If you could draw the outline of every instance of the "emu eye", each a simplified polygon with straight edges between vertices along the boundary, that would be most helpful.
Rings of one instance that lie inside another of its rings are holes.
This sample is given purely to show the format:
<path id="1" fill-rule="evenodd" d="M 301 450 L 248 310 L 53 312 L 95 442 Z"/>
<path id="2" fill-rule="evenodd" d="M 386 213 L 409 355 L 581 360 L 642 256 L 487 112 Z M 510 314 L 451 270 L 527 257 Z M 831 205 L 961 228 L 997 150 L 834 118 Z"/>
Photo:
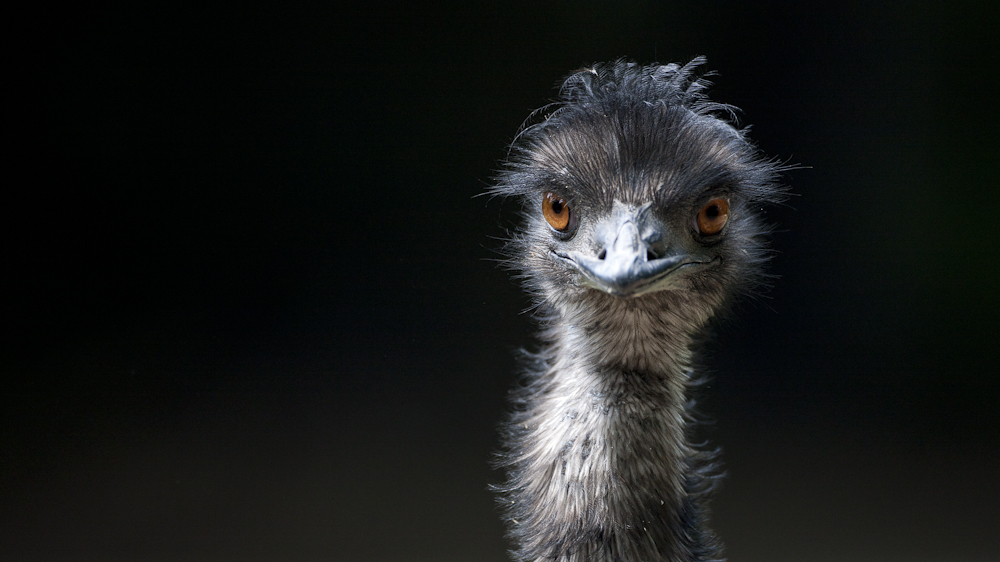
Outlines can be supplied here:
<path id="1" fill-rule="evenodd" d="M 569 228 L 571 215 L 569 206 L 565 201 L 551 192 L 547 192 L 543 197 L 542 207 L 543 215 L 549 225 L 557 231 L 564 232 Z"/>
<path id="2" fill-rule="evenodd" d="M 705 235 L 713 235 L 719 233 L 725 225 L 728 219 L 728 200 L 721 198 L 717 198 L 709 201 L 699 212 L 697 218 L 697 224 L 700 232 Z"/>

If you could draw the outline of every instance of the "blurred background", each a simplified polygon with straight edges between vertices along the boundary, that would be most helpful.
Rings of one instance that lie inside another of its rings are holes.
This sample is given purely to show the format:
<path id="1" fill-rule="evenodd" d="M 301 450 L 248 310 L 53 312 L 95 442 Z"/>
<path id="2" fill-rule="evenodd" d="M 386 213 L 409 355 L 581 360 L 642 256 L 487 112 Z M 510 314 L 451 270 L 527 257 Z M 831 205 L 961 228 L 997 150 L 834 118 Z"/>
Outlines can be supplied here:
<path id="1" fill-rule="evenodd" d="M 8 40 L 7 173 L 2 242 L 4 282 L 0 409 L 0 558 L 7 560 L 244 560 L 503 561 L 507 544 L 487 484 L 503 477 L 489 467 L 519 347 L 534 345 L 526 297 L 495 260 L 500 237 L 516 222 L 517 204 L 480 197 L 525 116 L 554 97 L 557 80 L 583 65 L 624 56 L 645 64 L 708 56 L 713 99 L 736 105 L 763 153 L 806 167 L 785 175 L 796 196 L 767 215 L 777 225 L 774 287 L 721 327 L 706 359 L 714 374 L 701 406 L 716 422 L 705 435 L 723 450 L 728 476 L 714 504 L 714 522 L 733 561 L 988 561 L 1000 557 L 1000 395 L 996 351 L 1000 336 L 1000 191 L 998 123 L 998 14 L 994 3 L 790 3 L 711 2 L 371 4 L 365 8 L 299 7 L 180 8 L 173 4 L 10 15 Z"/>

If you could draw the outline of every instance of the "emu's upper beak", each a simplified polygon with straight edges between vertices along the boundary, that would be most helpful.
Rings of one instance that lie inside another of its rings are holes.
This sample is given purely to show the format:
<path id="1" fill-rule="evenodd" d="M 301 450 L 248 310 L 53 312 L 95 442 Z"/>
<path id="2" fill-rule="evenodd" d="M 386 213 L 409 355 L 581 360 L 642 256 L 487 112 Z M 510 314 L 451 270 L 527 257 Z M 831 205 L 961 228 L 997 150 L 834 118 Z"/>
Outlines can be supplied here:
<path id="1" fill-rule="evenodd" d="M 681 269 L 707 267 L 720 258 L 694 255 L 684 250 L 688 245 L 672 238 L 686 233 L 672 233 L 670 228 L 650 212 L 651 203 L 637 208 L 615 201 L 611 213 L 607 218 L 596 225 L 595 236 L 599 249 L 592 254 L 578 251 L 555 252 L 556 256 L 570 263 L 583 274 L 584 285 L 621 297 L 632 297 L 669 288 Z"/>

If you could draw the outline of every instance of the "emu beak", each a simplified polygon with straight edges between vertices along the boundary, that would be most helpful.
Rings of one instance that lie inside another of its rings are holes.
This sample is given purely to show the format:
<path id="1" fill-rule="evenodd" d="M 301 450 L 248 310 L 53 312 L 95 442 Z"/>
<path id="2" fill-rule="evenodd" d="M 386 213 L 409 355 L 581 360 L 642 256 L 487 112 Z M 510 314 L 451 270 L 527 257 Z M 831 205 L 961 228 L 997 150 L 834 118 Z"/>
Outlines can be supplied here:
<path id="1" fill-rule="evenodd" d="M 611 215 L 596 226 L 595 235 L 600 248 L 593 256 L 580 251 L 554 252 L 556 256 L 569 263 L 583 274 L 583 284 L 619 297 L 632 297 L 669 288 L 679 270 L 708 266 L 720 260 L 705 256 L 694 256 L 684 251 L 682 244 L 672 243 L 669 228 L 649 212 L 651 204 L 636 208 L 615 201 Z"/>

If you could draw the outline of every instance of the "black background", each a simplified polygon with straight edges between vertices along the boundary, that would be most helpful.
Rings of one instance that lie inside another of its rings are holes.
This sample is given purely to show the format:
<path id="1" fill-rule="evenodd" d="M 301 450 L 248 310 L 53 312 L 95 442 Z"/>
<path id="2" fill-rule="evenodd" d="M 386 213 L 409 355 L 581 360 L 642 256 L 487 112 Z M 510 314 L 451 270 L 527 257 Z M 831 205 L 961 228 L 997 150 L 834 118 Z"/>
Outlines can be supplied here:
<path id="1" fill-rule="evenodd" d="M 709 358 L 714 377 L 701 408 L 717 420 L 706 435 L 722 448 L 729 475 L 715 503 L 714 523 L 735 560 L 997 560 L 1000 549 L 1000 382 L 997 377 L 1000 180 L 997 173 L 998 17 L 994 3 L 590 3 L 504 3 L 428 7 L 373 3 L 363 9 L 242 6 L 231 10 L 148 5 L 132 11 L 97 7 L 9 18 L 21 39 L 8 39 L 8 113 L 3 241 L 3 371 L 0 437 L 0 557 L 9 560 L 505 560 L 503 530 L 486 485 L 502 478 L 488 466 L 515 366 L 512 350 L 533 343 L 526 299 L 508 273 L 495 266 L 497 240 L 515 221 L 516 204 L 480 197 L 523 118 L 553 97 L 556 80 L 584 64 L 625 56 L 643 63 L 709 58 L 714 99 L 736 105 L 764 153 L 808 167 L 786 174 L 796 197 L 767 214 L 777 225 L 774 287 L 720 328 Z"/>

